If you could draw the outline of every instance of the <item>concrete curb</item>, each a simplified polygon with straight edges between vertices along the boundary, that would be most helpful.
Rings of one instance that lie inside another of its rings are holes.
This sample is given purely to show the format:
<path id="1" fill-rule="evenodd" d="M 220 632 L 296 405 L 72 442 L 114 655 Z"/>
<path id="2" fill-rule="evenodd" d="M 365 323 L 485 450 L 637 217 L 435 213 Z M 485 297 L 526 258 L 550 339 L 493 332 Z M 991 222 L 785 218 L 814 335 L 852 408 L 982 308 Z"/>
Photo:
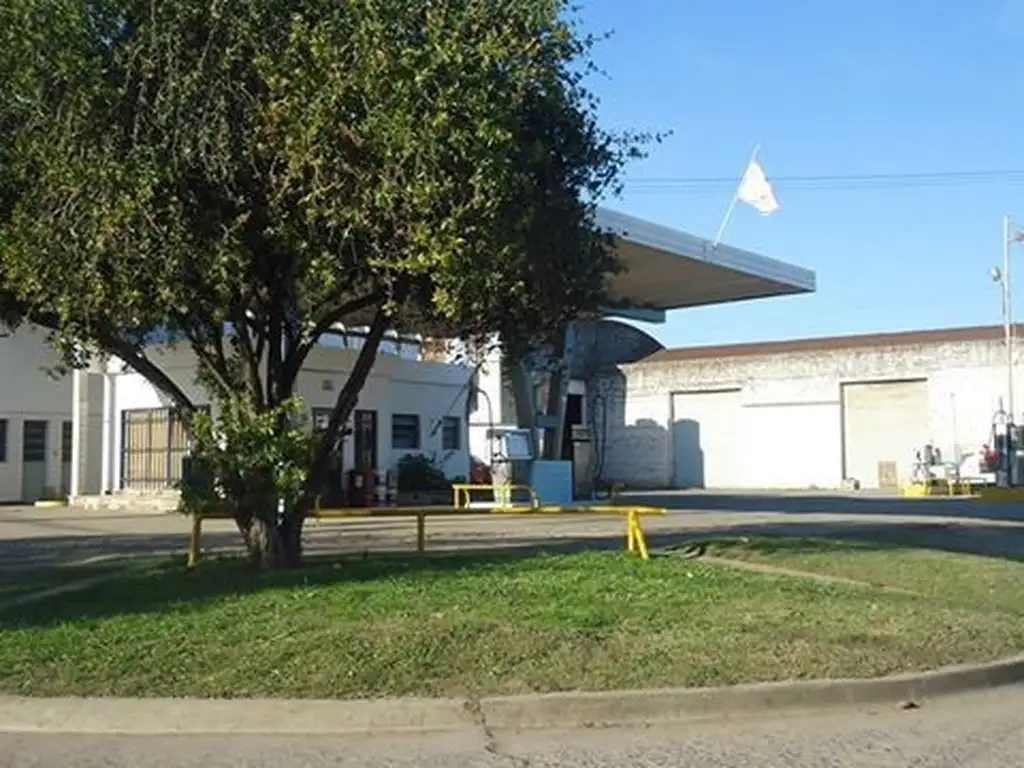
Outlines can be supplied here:
<path id="1" fill-rule="evenodd" d="M 648 724 L 709 717 L 899 703 L 1022 683 L 1024 679 L 1024 655 L 986 664 L 949 667 L 929 672 L 873 679 L 783 682 L 716 688 L 554 694 L 496 697 L 468 701 L 455 699 L 390 699 L 353 701 L 153 699 L 75 698 L 59 699 L 0 697 L 0 732 L 115 734 L 269 734 L 312 735 L 463 730 L 480 727 L 497 729 L 566 728 Z"/>

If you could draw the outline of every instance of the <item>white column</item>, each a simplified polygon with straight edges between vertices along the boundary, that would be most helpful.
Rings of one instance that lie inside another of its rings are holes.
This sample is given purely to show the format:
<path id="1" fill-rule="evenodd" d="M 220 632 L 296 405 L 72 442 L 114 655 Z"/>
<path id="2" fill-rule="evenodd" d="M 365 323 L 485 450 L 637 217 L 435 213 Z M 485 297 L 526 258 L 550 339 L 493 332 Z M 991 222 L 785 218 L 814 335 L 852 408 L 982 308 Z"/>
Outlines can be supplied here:
<path id="1" fill-rule="evenodd" d="M 74 498 L 80 495 L 80 481 L 82 457 L 82 409 L 81 405 L 82 397 L 82 371 L 76 368 L 72 372 L 72 399 L 71 420 L 72 424 L 71 443 L 71 460 L 69 484 L 69 497 Z"/>
<path id="2" fill-rule="evenodd" d="M 112 459 L 113 451 L 111 426 L 113 407 L 113 384 L 111 376 L 105 365 L 102 377 L 102 410 L 101 433 L 101 480 L 100 491 L 101 495 L 109 493 L 112 489 L 113 482 L 112 477 Z"/>

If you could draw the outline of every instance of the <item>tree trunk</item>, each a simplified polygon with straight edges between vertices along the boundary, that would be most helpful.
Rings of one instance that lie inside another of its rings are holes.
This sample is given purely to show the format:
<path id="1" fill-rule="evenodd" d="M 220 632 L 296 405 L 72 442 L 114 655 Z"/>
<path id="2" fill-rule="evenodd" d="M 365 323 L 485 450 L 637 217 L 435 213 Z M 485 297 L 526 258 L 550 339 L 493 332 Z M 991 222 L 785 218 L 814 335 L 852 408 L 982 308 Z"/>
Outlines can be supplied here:
<path id="1" fill-rule="evenodd" d="M 279 527 L 275 524 L 262 517 L 252 516 L 245 522 L 239 521 L 239 528 L 242 534 L 251 562 L 258 567 L 265 570 L 272 570 L 281 569 L 288 566 L 284 544 Z"/>
<path id="2" fill-rule="evenodd" d="M 263 570 L 278 570 L 301 567 L 302 563 L 302 541 L 303 519 L 297 515 L 289 514 L 279 523 L 273 523 L 262 517 L 252 516 L 247 519 L 241 517 L 236 520 L 252 564 Z"/>
<path id="3" fill-rule="evenodd" d="M 237 501 L 236 514 L 236 523 L 241 533 L 250 559 L 253 565 L 265 570 L 281 569 L 289 565 L 286 547 L 278 517 L 276 499 L 272 494 L 262 493 L 246 493 L 242 491 Z"/>
<path id="4" fill-rule="evenodd" d="M 300 567 L 302 560 L 302 535 L 304 520 L 304 516 L 293 511 L 285 517 L 278 527 L 286 566 L 292 568 Z"/>
<path id="5" fill-rule="evenodd" d="M 516 417 L 517 427 L 528 429 L 531 448 L 533 456 L 539 458 L 536 430 L 537 421 L 535 395 L 531 376 L 523 362 L 506 356 L 502 361 L 502 368 L 507 374 L 511 386 Z"/>
<path id="6" fill-rule="evenodd" d="M 375 316 L 352 369 L 336 400 L 327 426 L 320 438 L 308 471 L 303 494 L 292 513 L 297 517 L 300 532 L 303 518 L 308 515 L 323 485 L 331 455 L 342 433 L 344 425 L 355 409 L 361 392 L 376 360 L 382 338 L 390 320 L 382 308 Z"/>

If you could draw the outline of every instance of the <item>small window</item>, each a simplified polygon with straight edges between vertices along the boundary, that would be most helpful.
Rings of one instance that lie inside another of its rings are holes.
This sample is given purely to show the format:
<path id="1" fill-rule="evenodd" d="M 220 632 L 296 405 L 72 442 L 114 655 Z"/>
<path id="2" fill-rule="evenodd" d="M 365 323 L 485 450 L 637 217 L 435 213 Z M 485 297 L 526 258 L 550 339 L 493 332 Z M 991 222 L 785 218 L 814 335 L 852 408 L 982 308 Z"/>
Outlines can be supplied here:
<path id="1" fill-rule="evenodd" d="M 66 463 L 72 461 L 73 447 L 73 424 L 69 421 L 62 422 L 61 445 L 61 450 L 62 462 Z"/>
<path id="2" fill-rule="evenodd" d="M 442 425 L 442 449 L 448 451 L 457 451 L 461 449 L 461 419 L 458 417 L 444 417 Z"/>
<path id="3" fill-rule="evenodd" d="M 0 463 L 7 463 L 7 451 L 8 421 L 5 419 L 0 419 Z"/>
<path id="4" fill-rule="evenodd" d="M 315 434 L 326 430 L 328 426 L 333 409 L 325 408 L 312 408 L 311 415 L 312 427 Z"/>
<path id="5" fill-rule="evenodd" d="M 402 450 L 418 450 L 420 446 L 420 420 L 418 415 L 412 414 L 392 414 L 392 448 Z"/>

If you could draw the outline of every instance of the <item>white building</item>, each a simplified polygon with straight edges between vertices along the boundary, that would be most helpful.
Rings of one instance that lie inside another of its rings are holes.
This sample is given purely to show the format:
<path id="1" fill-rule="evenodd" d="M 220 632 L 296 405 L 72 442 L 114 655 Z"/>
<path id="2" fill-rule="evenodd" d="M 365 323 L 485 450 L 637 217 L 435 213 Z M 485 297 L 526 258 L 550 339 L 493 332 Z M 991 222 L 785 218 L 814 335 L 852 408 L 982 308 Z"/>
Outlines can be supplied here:
<path id="1" fill-rule="evenodd" d="M 41 337 L 20 329 L 9 346 L 0 348 L 0 421 L 7 462 L 0 461 L 0 501 L 31 501 L 53 493 L 103 498 L 120 493 L 154 494 L 173 487 L 180 475 L 186 437 L 163 396 L 141 377 L 115 362 L 53 382 L 38 370 L 51 356 Z M 351 430 L 329 482 L 340 484 L 358 456 L 375 469 L 390 469 L 406 453 L 421 452 L 435 458 L 449 477 L 469 474 L 470 452 L 487 462 L 487 427 L 514 422 L 514 409 L 504 388 L 500 361 L 492 357 L 479 370 L 463 364 L 422 361 L 418 342 L 393 336 L 386 341 L 360 399 Z M 617 254 L 627 270 L 610 278 L 610 303 L 604 314 L 660 324 L 670 309 L 814 291 L 815 277 L 811 271 L 611 211 L 600 210 L 597 224 L 614 235 Z M 615 321 L 576 324 L 567 340 L 570 381 L 561 414 L 545 414 L 545 419 L 580 427 L 594 424 L 595 403 L 605 402 L 591 386 L 598 374 L 618 364 L 636 361 L 659 348 L 644 332 Z M 300 377 L 298 392 L 306 400 L 315 424 L 330 407 L 356 356 L 360 336 L 356 331 L 340 346 L 325 344 L 314 351 Z M 200 403 L 207 401 L 194 383 L 195 364 L 190 352 L 179 347 L 164 364 L 178 384 Z"/>
<path id="2" fill-rule="evenodd" d="M 106 496 L 162 495 L 178 482 L 186 446 L 184 432 L 165 395 L 116 359 L 59 378 L 50 374 L 57 360 L 42 331 L 26 327 L 0 338 L 0 503 L 30 502 L 69 495 L 99 505 Z M 364 388 L 340 454 L 335 457 L 329 481 L 335 491 L 343 490 L 347 472 L 357 466 L 356 455 L 362 456 L 366 466 L 380 470 L 394 469 L 401 456 L 419 452 L 431 458 L 450 477 L 469 476 L 466 424 L 469 372 L 465 367 L 420 361 L 418 340 L 388 334 Z M 314 426 L 325 422 L 362 344 L 358 328 L 347 337 L 313 350 L 299 376 L 297 391 L 309 409 Z M 191 350 L 184 346 L 151 354 L 197 405 L 210 402 L 195 380 L 196 364 Z"/>
<path id="3" fill-rule="evenodd" d="M 745 300 L 812 292 L 816 282 L 813 271 L 609 210 L 600 209 L 597 220 L 600 227 L 615 234 L 616 253 L 626 270 L 611 277 L 609 294 L 615 306 L 606 308 L 604 321 L 574 323 L 566 338 L 565 362 L 568 367 L 569 380 L 561 414 L 540 414 L 541 420 L 564 424 L 561 458 L 574 460 L 577 490 L 587 494 L 590 483 L 580 481 L 586 476 L 603 478 L 606 458 L 595 420 L 606 400 L 594 387 L 601 373 L 641 359 L 662 347 L 642 330 L 608 318 L 619 317 L 650 324 L 664 323 L 668 310 Z M 481 361 L 474 385 L 470 417 L 470 447 L 475 458 L 488 463 L 491 445 L 487 433 L 492 427 L 516 424 L 514 401 L 496 348 Z M 543 411 L 547 401 L 545 376 L 537 377 L 535 393 L 537 409 Z M 573 445 L 572 436 L 590 432 L 583 439 L 592 446 L 582 451 Z M 456 345 L 448 350 L 449 359 L 461 359 L 464 351 Z"/>
<path id="4" fill-rule="evenodd" d="M 777 488 L 839 488 L 848 477 L 866 488 L 890 487 L 910 481 L 916 452 L 931 443 L 940 450 L 945 460 L 961 462 L 970 473 L 981 447 L 991 443 L 992 420 L 1007 400 L 1006 350 L 1002 327 L 982 327 L 661 350 L 637 362 L 606 370 L 590 384 L 602 401 L 596 419 L 606 442 L 603 472 L 608 480 L 638 487 Z M 1024 392 L 1018 375 L 1014 389 L 1020 424 Z"/>
<path id="5" fill-rule="evenodd" d="M 0 334 L 0 503 L 18 502 L 23 499 L 55 498 L 66 493 L 70 486 L 71 434 L 71 381 L 68 377 L 57 378 L 51 373 L 58 360 L 57 355 L 46 345 L 44 332 L 25 328 L 16 334 Z"/>
<path id="6" fill-rule="evenodd" d="M 466 404 L 469 373 L 464 367 L 419 361 L 386 349 L 380 352 L 360 397 L 340 453 L 334 457 L 328 481 L 331 491 L 342 494 L 348 471 L 360 467 L 382 471 L 393 470 L 404 455 L 418 453 L 428 456 L 450 477 L 469 476 L 469 457 L 466 435 Z M 80 408 L 79 423 L 85 425 L 79 450 L 81 474 L 70 478 L 71 496 L 104 495 L 112 493 L 153 494 L 172 489 L 181 476 L 182 459 L 186 450 L 186 435 L 167 398 L 141 376 L 114 359 L 102 373 L 77 372 Z M 299 375 L 296 391 L 309 409 L 314 428 L 324 425 L 359 352 L 356 348 L 320 347 L 314 348 Z M 196 405 L 209 405 L 210 397 L 195 381 L 196 362 L 191 349 L 180 347 L 151 355 Z"/>

